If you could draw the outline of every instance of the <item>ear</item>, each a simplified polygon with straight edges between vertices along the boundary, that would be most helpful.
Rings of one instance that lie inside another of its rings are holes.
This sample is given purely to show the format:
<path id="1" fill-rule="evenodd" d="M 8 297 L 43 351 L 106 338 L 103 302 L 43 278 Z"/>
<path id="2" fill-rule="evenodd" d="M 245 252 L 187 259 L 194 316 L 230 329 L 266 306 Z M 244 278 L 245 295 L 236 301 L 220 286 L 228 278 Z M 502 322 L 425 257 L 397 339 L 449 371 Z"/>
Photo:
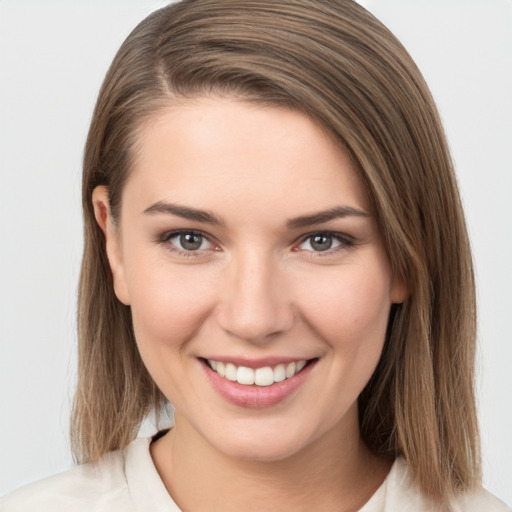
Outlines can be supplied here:
<path id="1" fill-rule="evenodd" d="M 118 299 L 125 305 L 129 305 L 130 303 L 123 258 L 122 246 L 119 232 L 114 224 L 110 209 L 108 189 L 106 186 L 98 186 L 93 190 L 92 199 L 96 221 L 104 234 L 106 251 L 113 278 L 114 286 L 114 291 Z"/>
<path id="2" fill-rule="evenodd" d="M 391 302 L 394 304 L 401 304 L 407 299 L 409 295 L 409 291 L 404 279 L 396 275 L 393 280 L 391 289 L 390 294 Z"/>

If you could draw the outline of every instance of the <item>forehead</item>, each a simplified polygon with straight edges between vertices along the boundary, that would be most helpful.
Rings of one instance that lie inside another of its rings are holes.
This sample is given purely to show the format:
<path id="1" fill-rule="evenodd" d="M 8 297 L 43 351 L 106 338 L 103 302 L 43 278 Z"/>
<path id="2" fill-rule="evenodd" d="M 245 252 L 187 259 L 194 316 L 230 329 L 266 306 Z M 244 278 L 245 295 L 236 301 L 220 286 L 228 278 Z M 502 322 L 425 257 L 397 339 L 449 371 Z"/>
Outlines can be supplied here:
<path id="1" fill-rule="evenodd" d="M 296 210 L 299 205 L 304 211 L 333 206 L 346 202 L 369 209 L 367 194 L 348 153 L 328 134 L 308 117 L 297 111 L 281 107 L 265 106 L 230 98 L 208 97 L 172 103 L 155 114 L 140 130 L 134 164 L 125 191 L 126 198 L 148 205 L 161 200 L 210 203 L 221 200 L 231 203 L 238 201 L 248 208 L 252 203 L 256 208 L 289 209 Z"/>

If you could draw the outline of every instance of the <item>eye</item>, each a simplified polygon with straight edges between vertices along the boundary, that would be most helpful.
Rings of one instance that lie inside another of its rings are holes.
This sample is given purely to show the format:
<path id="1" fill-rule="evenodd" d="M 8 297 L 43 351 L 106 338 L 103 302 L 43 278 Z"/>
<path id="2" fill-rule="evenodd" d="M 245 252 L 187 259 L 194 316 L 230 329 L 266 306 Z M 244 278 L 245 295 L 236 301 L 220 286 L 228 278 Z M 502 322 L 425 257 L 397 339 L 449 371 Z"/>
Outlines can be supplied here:
<path id="1" fill-rule="evenodd" d="M 307 236 L 298 247 L 299 250 L 318 252 L 334 251 L 345 246 L 349 246 L 353 245 L 353 241 L 349 237 L 337 234 L 326 232 L 316 233 Z"/>
<path id="2" fill-rule="evenodd" d="M 182 231 L 167 234 L 164 238 L 164 241 L 172 245 L 175 250 L 186 252 L 193 252 L 205 250 L 209 250 L 215 248 L 215 245 L 208 240 L 205 236 L 200 233 L 192 231 Z"/>

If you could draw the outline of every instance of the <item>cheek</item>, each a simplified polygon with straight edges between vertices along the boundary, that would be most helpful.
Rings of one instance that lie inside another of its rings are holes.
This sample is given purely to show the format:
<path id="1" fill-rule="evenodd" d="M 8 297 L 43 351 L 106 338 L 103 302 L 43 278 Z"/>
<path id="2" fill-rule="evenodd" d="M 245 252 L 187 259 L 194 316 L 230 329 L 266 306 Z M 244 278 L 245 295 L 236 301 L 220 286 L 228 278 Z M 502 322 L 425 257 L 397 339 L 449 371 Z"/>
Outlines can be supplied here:
<path id="1" fill-rule="evenodd" d="M 165 263 L 154 262 L 142 268 L 136 264 L 130 265 L 129 280 L 129 288 L 134 328 L 138 344 L 141 349 L 148 344 L 157 344 L 164 345 L 183 344 L 192 337 L 209 313 L 213 300 L 210 283 L 212 278 L 193 265 L 176 266 Z"/>
<path id="2" fill-rule="evenodd" d="M 209 284 L 212 279 L 192 265 L 179 266 L 156 264 L 132 268 L 135 272 L 130 272 L 129 281 L 133 326 L 137 345 L 143 362 L 156 384 L 171 403 L 180 408 L 185 407 L 180 398 L 185 394 L 189 393 L 187 377 L 190 365 L 195 363 L 195 359 L 189 356 L 190 350 L 186 350 L 203 325 L 211 310 L 212 298 L 209 292 L 212 288 Z"/>
<path id="3" fill-rule="evenodd" d="M 308 297 L 308 303 L 302 303 L 302 315 L 309 325 L 328 347 L 326 355 L 330 362 L 325 376 L 330 392 L 326 393 L 323 400 L 318 399 L 319 406 L 327 406 L 332 408 L 332 422 L 338 421 L 340 411 L 347 411 L 355 402 L 374 372 L 382 353 L 391 305 L 388 274 L 371 267 L 356 269 L 352 267 L 349 272 L 339 268 L 329 276 L 304 281 L 305 287 L 301 293 L 301 297 Z M 332 407 L 332 402 L 338 406 Z"/>
<path id="4" fill-rule="evenodd" d="M 313 276 L 309 279 L 304 279 L 300 292 L 303 316 L 315 330 L 329 345 L 348 351 L 359 351 L 367 347 L 371 350 L 380 350 L 384 341 L 391 303 L 390 296 L 390 282 L 387 270 L 380 267 L 360 265 L 345 269 L 337 269 L 330 273 Z"/>

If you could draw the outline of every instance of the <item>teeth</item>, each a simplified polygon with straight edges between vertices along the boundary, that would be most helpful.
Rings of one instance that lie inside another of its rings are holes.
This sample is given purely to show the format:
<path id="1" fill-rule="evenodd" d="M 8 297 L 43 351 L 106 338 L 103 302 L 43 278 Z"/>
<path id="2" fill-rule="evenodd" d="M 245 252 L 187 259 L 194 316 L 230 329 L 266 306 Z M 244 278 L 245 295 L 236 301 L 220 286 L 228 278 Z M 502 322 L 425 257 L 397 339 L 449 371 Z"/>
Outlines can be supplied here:
<path id="1" fill-rule="evenodd" d="M 268 386 L 274 384 L 274 373 L 272 367 L 264 367 L 258 369 L 254 372 L 255 374 L 255 384 L 258 386 Z"/>
<path id="2" fill-rule="evenodd" d="M 280 364 L 274 368 L 274 381 L 276 382 L 280 382 L 286 379 L 285 367 L 284 364 Z"/>
<path id="3" fill-rule="evenodd" d="M 236 379 L 238 383 L 246 385 L 250 385 L 254 384 L 255 380 L 255 373 L 253 369 L 245 367 L 238 367 L 237 374 L 237 379 Z"/>
<path id="4" fill-rule="evenodd" d="M 220 361 L 208 360 L 209 366 L 221 376 L 231 381 L 235 381 L 241 384 L 246 385 L 269 386 L 277 382 L 280 382 L 292 377 L 303 369 L 308 361 L 302 360 L 297 362 L 293 362 L 286 365 L 280 364 L 273 368 L 269 366 L 256 369 L 241 366 L 239 367 L 231 363 L 225 363 Z"/>
<path id="5" fill-rule="evenodd" d="M 237 381 L 237 369 L 235 365 L 231 363 L 227 363 L 225 366 L 225 378 L 231 381 Z"/>
<path id="6" fill-rule="evenodd" d="M 292 363 L 287 364 L 285 372 L 286 378 L 290 378 L 295 374 L 296 370 L 296 363 L 292 362 Z"/>

